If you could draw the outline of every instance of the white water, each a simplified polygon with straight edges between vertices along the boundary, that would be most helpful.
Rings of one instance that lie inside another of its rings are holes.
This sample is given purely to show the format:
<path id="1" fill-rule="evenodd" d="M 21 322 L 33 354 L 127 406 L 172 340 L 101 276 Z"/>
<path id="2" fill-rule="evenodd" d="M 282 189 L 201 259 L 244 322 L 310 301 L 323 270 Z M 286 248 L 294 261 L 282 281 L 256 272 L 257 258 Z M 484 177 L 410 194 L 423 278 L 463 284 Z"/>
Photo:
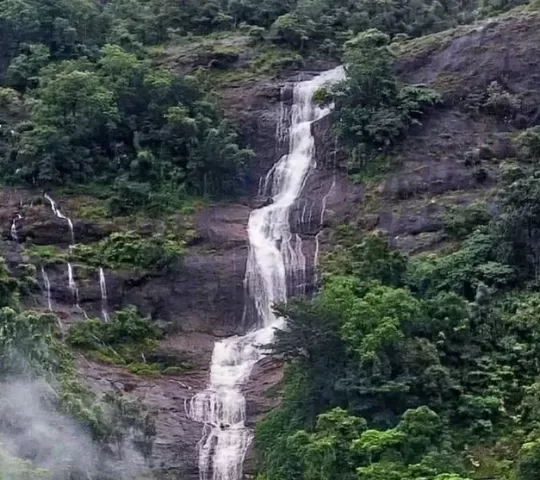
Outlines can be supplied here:
<path id="1" fill-rule="evenodd" d="M 44 198 L 50 203 L 51 209 L 56 217 L 67 221 L 69 227 L 71 239 L 70 246 L 72 248 L 75 244 L 74 227 L 71 219 L 63 214 L 57 206 L 55 202 L 48 194 L 44 194 Z"/>
<path id="2" fill-rule="evenodd" d="M 311 124 L 329 113 L 331 108 L 319 108 L 312 103 L 312 97 L 315 91 L 325 83 L 340 80 L 344 74 L 341 67 L 307 81 L 297 83 L 294 88 L 290 127 L 288 131 L 289 153 L 280 159 L 269 172 L 261 184 L 264 194 L 272 195 L 273 203 L 251 213 L 248 226 L 250 248 L 246 268 L 245 284 L 247 292 L 256 308 L 258 329 L 240 337 L 231 337 L 215 344 L 210 371 L 210 381 L 207 390 L 196 395 L 191 401 L 188 412 L 191 418 L 204 424 L 203 434 L 199 444 L 199 471 L 201 480 L 239 480 L 242 476 L 242 466 L 247 449 L 252 439 L 252 433 L 245 425 L 246 404 L 240 387 L 249 376 L 254 365 L 265 353 L 262 347 L 272 340 L 275 329 L 283 326 L 283 320 L 274 315 L 273 304 L 286 302 L 288 276 L 293 275 L 292 282 L 305 281 L 305 257 L 302 251 L 302 241 L 299 235 L 292 236 L 289 223 L 290 210 L 300 195 L 305 179 L 313 163 L 314 138 L 311 133 Z M 281 135 L 282 129 L 278 128 L 277 135 Z"/>
<path id="3" fill-rule="evenodd" d="M 109 322 L 108 305 L 106 279 L 105 274 L 103 268 L 100 267 L 99 272 L 99 276 L 101 295 L 101 303 L 103 321 Z"/>
<path id="4" fill-rule="evenodd" d="M 49 278 L 45 270 L 44 266 L 41 266 L 41 273 L 44 286 L 45 300 L 47 301 L 48 311 L 52 311 L 51 291 L 51 287 Z"/>
<path id="5" fill-rule="evenodd" d="M 18 215 L 13 219 L 10 232 L 12 240 L 16 241 L 14 242 L 19 242 L 19 240 L 17 228 L 17 220 L 21 220 L 23 218 L 20 214 L 16 214 Z"/>
<path id="6" fill-rule="evenodd" d="M 88 317 L 84 309 L 79 304 L 79 291 L 74 276 L 74 270 L 71 263 L 67 261 L 68 286 L 72 294 L 75 306 L 87 319 Z M 75 245 L 75 241 L 74 228 L 72 220 L 61 212 L 61 210 L 57 207 L 56 203 L 48 194 L 44 194 L 44 198 L 49 202 L 51 209 L 56 217 L 65 220 L 68 225 L 70 233 L 70 246 L 69 244 L 70 251 Z"/>

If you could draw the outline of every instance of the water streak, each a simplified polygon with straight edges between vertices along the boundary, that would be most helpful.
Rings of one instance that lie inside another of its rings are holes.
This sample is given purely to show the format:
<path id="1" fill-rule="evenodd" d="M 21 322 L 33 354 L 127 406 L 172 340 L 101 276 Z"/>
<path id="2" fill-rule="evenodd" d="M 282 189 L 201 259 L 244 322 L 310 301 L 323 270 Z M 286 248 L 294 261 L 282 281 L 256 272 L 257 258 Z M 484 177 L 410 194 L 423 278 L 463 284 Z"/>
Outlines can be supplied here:
<path id="1" fill-rule="evenodd" d="M 13 218 L 11 227 L 10 231 L 11 237 L 15 242 L 19 242 L 19 240 L 17 228 L 17 220 L 21 220 L 23 217 L 19 214 L 17 214 L 17 216 Z"/>
<path id="2" fill-rule="evenodd" d="M 189 404 L 189 414 L 192 419 L 204 423 L 203 435 L 199 443 L 199 471 L 201 480 L 239 480 L 242 476 L 242 467 L 246 452 L 253 436 L 251 431 L 245 426 L 246 402 L 240 387 L 247 380 L 255 363 L 265 355 L 264 346 L 272 340 L 275 329 L 283 327 L 283 320 L 274 313 L 273 305 L 287 301 L 289 279 L 294 289 L 300 287 L 299 282 L 305 285 L 305 257 L 302 251 L 302 238 L 298 235 L 292 235 L 289 222 L 290 211 L 299 197 L 307 175 L 313 164 L 314 139 L 311 133 L 311 124 L 330 112 L 330 108 L 321 108 L 313 104 L 312 99 L 314 92 L 325 83 L 340 80 L 343 76 L 343 68 L 338 68 L 318 76 L 311 80 L 297 83 L 294 87 L 290 126 L 288 130 L 289 153 L 281 158 L 268 173 L 262 185 L 263 193 L 272 195 L 272 203 L 252 212 L 248 224 L 249 242 L 250 246 L 244 284 L 251 300 L 254 304 L 257 318 L 253 319 L 257 329 L 243 336 L 235 336 L 216 343 L 213 352 L 208 388 L 194 397 Z"/>
<path id="3" fill-rule="evenodd" d="M 70 242 L 69 249 L 72 250 L 75 245 L 75 239 L 74 228 L 72 220 L 61 212 L 56 203 L 48 194 L 44 194 L 44 198 L 49 202 L 51 209 L 56 217 L 65 220 L 68 225 L 70 233 Z M 74 275 L 74 270 L 72 265 L 69 261 L 67 264 L 68 282 L 68 287 L 72 294 L 76 308 L 81 312 L 86 319 L 88 319 L 86 312 L 79 304 L 79 292 Z"/>
<path id="4" fill-rule="evenodd" d="M 47 303 L 48 309 L 50 311 L 52 311 L 51 289 L 50 281 L 45 269 L 43 265 L 41 267 L 41 274 L 43 282 L 44 287 L 44 293 L 45 299 Z"/>
<path id="5" fill-rule="evenodd" d="M 101 295 L 101 303 L 103 321 L 109 322 L 108 305 L 106 279 L 105 274 L 103 268 L 100 267 L 99 272 L 99 276 Z"/>
<path id="6" fill-rule="evenodd" d="M 70 243 L 70 247 L 75 246 L 75 240 L 74 229 L 73 224 L 71 219 L 63 214 L 57 206 L 55 201 L 47 194 L 44 194 L 44 197 L 50 204 L 51 209 L 56 217 L 65 220 L 68 224 L 71 239 Z"/>
<path id="7" fill-rule="evenodd" d="M 67 263 L 68 277 L 68 286 L 71 292 L 76 306 L 79 307 L 79 294 L 77 286 L 74 277 L 73 267 L 71 263 L 69 262 Z"/>

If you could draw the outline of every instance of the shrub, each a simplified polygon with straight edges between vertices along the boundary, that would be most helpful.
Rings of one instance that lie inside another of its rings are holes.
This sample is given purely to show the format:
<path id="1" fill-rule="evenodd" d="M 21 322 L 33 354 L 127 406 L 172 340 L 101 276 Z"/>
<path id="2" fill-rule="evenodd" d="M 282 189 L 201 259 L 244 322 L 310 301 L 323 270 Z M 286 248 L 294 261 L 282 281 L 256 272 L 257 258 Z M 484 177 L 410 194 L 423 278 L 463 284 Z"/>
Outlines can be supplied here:
<path id="1" fill-rule="evenodd" d="M 536 126 L 528 129 L 520 133 L 515 140 L 516 145 L 518 149 L 518 152 L 521 158 L 530 160 L 533 159 L 537 160 L 540 159 L 540 126 Z"/>
<path id="2" fill-rule="evenodd" d="M 443 216 L 444 230 L 449 236 L 459 239 L 463 239 L 473 232 L 476 228 L 487 225 L 491 219 L 491 215 L 488 210 L 485 202 L 475 202 L 465 206 L 453 206 L 449 207 Z"/>
<path id="3" fill-rule="evenodd" d="M 184 242 L 157 234 L 150 237 L 144 237 L 132 231 L 126 232 L 116 232 L 96 244 L 85 245 L 77 244 L 70 253 L 73 258 L 95 266 L 106 266 L 112 269 L 127 268 L 138 268 L 150 271 L 156 271 L 169 269 L 182 258 L 185 250 Z"/>
<path id="4" fill-rule="evenodd" d="M 107 345 L 114 346 L 125 344 L 131 344 L 160 338 L 161 334 L 160 330 L 152 321 L 149 317 L 144 317 L 140 315 L 135 307 L 131 306 L 115 313 L 109 323 L 103 323 L 98 319 L 91 319 L 85 322 L 78 323 L 71 327 L 69 331 L 67 340 L 71 345 L 84 348 L 97 349 Z"/>

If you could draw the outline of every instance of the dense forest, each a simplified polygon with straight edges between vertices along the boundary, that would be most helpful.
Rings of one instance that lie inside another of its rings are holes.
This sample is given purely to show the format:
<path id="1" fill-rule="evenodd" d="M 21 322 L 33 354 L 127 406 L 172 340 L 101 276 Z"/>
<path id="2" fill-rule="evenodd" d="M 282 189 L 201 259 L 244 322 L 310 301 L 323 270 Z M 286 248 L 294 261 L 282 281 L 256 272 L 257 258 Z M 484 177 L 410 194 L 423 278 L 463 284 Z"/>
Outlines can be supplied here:
<path id="1" fill-rule="evenodd" d="M 540 473 L 540 127 L 531 125 L 513 138 L 516 154 L 502 169 L 493 209 L 483 202 L 447 209 L 443 230 L 452 247 L 415 257 L 395 249 L 383 235 L 365 233 L 348 224 L 334 229 L 332 249 L 322 261 L 320 289 L 313 298 L 297 298 L 275 308 L 288 322 L 269 349 L 286 362 L 282 404 L 257 424 L 255 440 L 257 480 L 539 480 Z M 403 85 L 394 69 L 399 43 L 503 13 L 526 1 L 349 0 L 115 0 L 0 0 L 0 181 L 4 186 L 98 192 L 107 202 L 107 216 L 139 215 L 162 216 L 201 198 L 224 201 L 247 194 L 248 171 L 254 156 L 248 141 L 222 111 L 216 93 L 223 72 L 208 64 L 185 75 L 157 61 L 164 46 L 243 34 L 262 52 L 277 52 L 285 61 L 270 64 L 274 76 L 291 72 L 314 58 L 346 66 L 346 80 L 317 92 L 316 102 L 336 105 L 331 121 L 348 159 L 339 167 L 355 181 L 362 181 L 424 118 L 445 102 L 440 92 L 422 85 Z M 16 277 L 0 263 L 0 427 L 14 436 L 0 440 L 0 480 L 100 478 L 142 478 L 145 469 L 131 471 L 110 461 L 114 457 L 146 460 L 156 432 L 153 417 L 139 404 L 115 393 L 98 398 L 78 377 L 74 352 L 82 351 L 138 374 L 155 374 L 185 367 L 139 363 L 140 352 L 150 355 L 164 332 L 132 306 L 116 312 L 107 325 L 93 319 L 64 331 L 54 314 L 26 310 L 24 300 L 35 287 L 36 268 Z M 96 244 L 74 246 L 65 257 L 94 266 L 166 270 L 183 255 L 187 236 L 175 239 L 116 232 Z M 53 411 L 69 421 L 57 433 L 83 439 L 67 453 L 50 446 L 56 464 L 31 456 L 32 446 L 22 445 L 13 417 L 22 398 L 46 397 L 46 406 L 28 406 L 29 412 L 44 409 L 40 421 Z M 516 99 L 493 84 L 474 105 L 485 114 L 506 119 L 517 113 Z M 53 254 L 37 247 L 40 258 Z"/>

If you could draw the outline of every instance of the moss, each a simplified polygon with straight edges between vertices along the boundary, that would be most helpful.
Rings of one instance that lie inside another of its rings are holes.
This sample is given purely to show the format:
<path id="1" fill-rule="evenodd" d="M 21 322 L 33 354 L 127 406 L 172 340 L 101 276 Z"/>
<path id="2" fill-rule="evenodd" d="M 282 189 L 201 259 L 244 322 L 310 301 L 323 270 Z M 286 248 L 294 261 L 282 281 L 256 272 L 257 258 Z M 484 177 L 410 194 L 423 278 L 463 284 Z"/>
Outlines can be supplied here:
<path id="1" fill-rule="evenodd" d="M 80 205 L 75 212 L 75 216 L 78 218 L 85 219 L 96 220 L 110 218 L 110 213 L 107 205 L 99 204 L 86 204 Z"/>

